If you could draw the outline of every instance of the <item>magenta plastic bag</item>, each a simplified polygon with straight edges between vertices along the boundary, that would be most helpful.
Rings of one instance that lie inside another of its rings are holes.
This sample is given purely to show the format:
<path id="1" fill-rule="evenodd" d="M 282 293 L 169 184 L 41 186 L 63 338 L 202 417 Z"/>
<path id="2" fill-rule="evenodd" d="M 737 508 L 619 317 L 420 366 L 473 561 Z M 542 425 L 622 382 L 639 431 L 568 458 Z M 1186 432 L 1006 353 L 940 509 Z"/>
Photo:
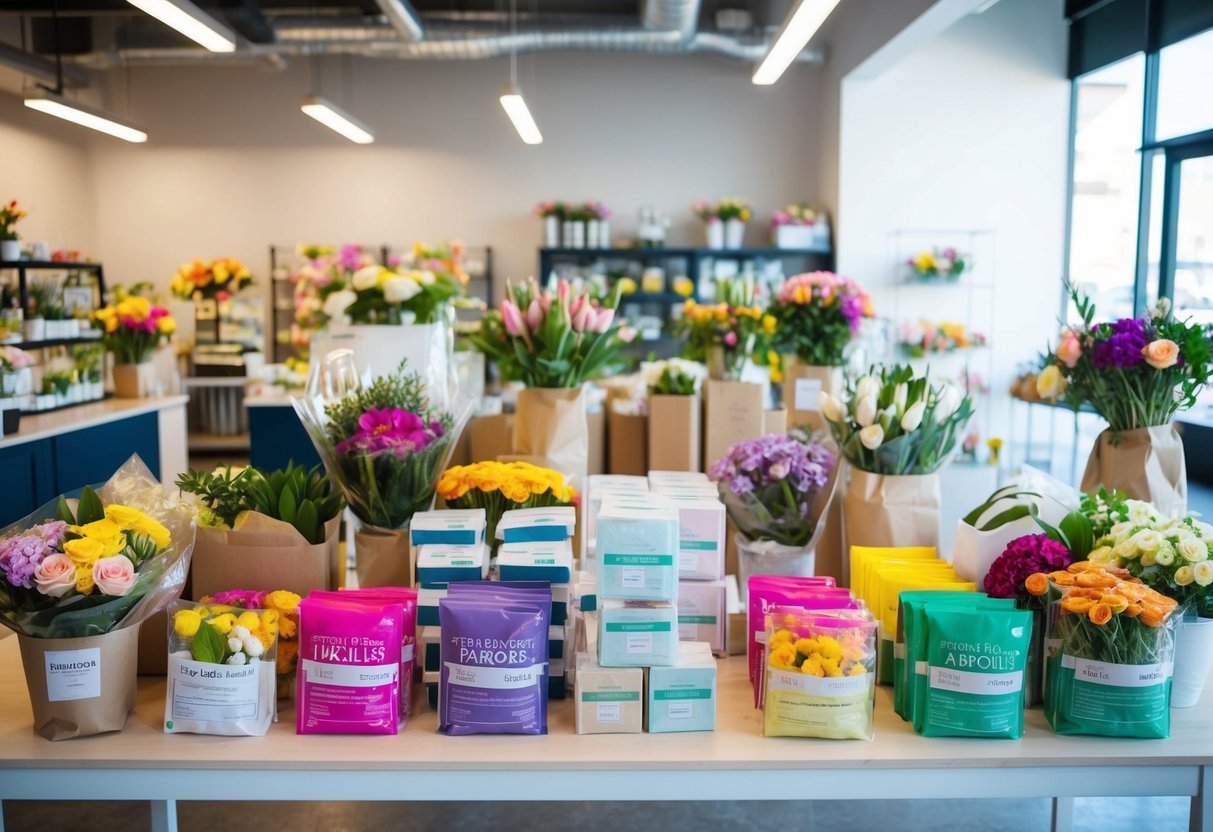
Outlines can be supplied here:
<path id="1" fill-rule="evenodd" d="M 807 609 L 844 609 L 855 608 L 856 603 L 849 589 L 836 587 L 834 578 L 825 576 L 805 577 L 756 575 L 750 577 L 747 584 L 748 599 L 747 618 L 747 652 L 751 682 L 757 692 L 757 683 L 762 674 L 762 641 L 765 630 L 765 615 L 772 607 L 781 606 L 801 607 Z"/>
<path id="2" fill-rule="evenodd" d="M 450 735 L 493 734 L 547 734 L 547 689 L 548 633 L 546 623 L 550 614 L 550 593 L 546 603 L 527 600 L 514 601 L 485 594 L 483 598 L 455 593 L 439 600 L 439 614 L 442 634 L 439 697 L 439 731 Z"/>
<path id="3" fill-rule="evenodd" d="M 399 730 L 401 654 L 403 607 L 399 601 L 379 602 L 314 596 L 301 601 L 299 615 L 299 667 L 297 687 L 297 734 L 395 734 Z"/>

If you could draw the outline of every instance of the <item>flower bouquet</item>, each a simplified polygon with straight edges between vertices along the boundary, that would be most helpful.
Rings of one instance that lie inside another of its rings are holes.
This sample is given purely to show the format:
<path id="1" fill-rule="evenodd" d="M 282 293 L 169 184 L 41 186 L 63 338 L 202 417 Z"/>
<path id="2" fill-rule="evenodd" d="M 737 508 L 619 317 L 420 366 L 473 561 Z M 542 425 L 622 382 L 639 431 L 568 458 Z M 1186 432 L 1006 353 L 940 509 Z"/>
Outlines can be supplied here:
<path id="1" fill-rule="evenodd" d="M 12 200 L 6 204 L 0 204 L 0 260 L 13 261 L 20 259 L 20 247 L 19 236 L 15 230 L 16 224 L 27 216 L 27 212 L 20 208 L 16 200 Z"/>
<path id="2" fill-rule="evenodd" d="M 1169 733 L 1176 601 L 1146 586 L 1123 569 L 1082 561 L 1071 564 L 1064 570 L 1033 574 L 1024 583 L 1028 593 L 1050 599 L 1047 639 L 1045 714 L 1057 734 L 1092 734 L 1106 736 L 1165 738 Z"/>
<path id="3" fill-rule="evenodd" d="M 485 508 L 486 514 L 486 540 L 491 547 L 496 544 L 496 526 L 502 515 L 508 510 L 571 505 L 574 499 L 574 492 L 560 472 L 523 462 L 509 462 L 484 461 L 464 466 L 454 466 L 444 471 L 437 485 L 437 492 L 451 509 Z"/>
<path id="4" fill-rule="evenodd" d="M 410 270 L 416 272 L 428 272 L 447 279 L 443 282 L 448 285 L 452 281 L 459 286 L 460 294 L 466 289 L 470 278 L 463 265 L 465 247 L 463 241 L 444 241 L 437 246 L 431 246 L 424 242 L 416 241 L 401 262 Z"/>
<path id="5" fill-rule="evenodd" d="M 480 332 L 470 338 L 475 346 L 496 362 L 504 377 L 524 381 L 528 388 L 519 392 L 514 423 L 513 452 L 567 475 L 576 487 L 585 475 L 587 467 L 588 427 L 583 382 L 610 372 L 623 341 L 623 331 L 615 319 L 619 295 L 617 287 L 602 305 L 595 305 L 587 289 L 575 294 L 567 280 L 558 281 L 555 293 L 532 282 L 508 285 L 499 316 L 487 315 Z"/>
<path id="6" fill-rule="evenodd" d="M 916 325 L 908 324 L 903 327 L 899 343 L 902 350 L 909 358 L 922 358 L 930 355 L 947 353 L 981 347 L 986 344 L 986 337 L 981 333 L 969 331 L 962 323 L 944 321 L 936 322 L 922 320 Z"/>
<path id="7" fill-rule="evenodd" d="M 393 372 L 364 382 L 359 376 L 353 357 L 348 351 L 337 351 L 327 356 L 324 370 L 313 370 L 306 396 L 291 399 L 332 480 L 340 486 L 352 511 L 366 526 L 356 537 L 359 586 L 410 586 L 411 574 L 407 557 L 407 525 L 414 514 L 432 507 L 436 484 L 454 449 L 455 442 L 471 411 L 467 405 L 457 414 L 433 407 L 425 384 L 417 373 L 407 373 L 405 361 Z"/>
<path id="8" fill-rule="evenodd" d="M 49 739 L 57 740 L 121 729 L 134 702 L 138 625 L 181 594 L 195 537 L 191 513 L 166 492 L 137 457 L 132 457 L 100 489 L 84 488 L 78 499 L 59 498 L 0 532 L 0 623 L 17 632 L 34 712 L 34 731 Z"/>
<path id="9" fill-rule="evenodd" d="M 707 237 L 707 247 L 714 249 L 741 249 L 744 238 L 745 224 L 752 217 L 752 211 L 748 200 L 735 197 L 726 197 L 713 204 L 700 200 L 692 204 L 692 212 L 706 223 Z"/>
<path id="10" fill-rule="evenodd" d="M 226 736 L 265 736 L 276 715 L 276 656 L 282 615 L 276 610 L 219 605 L 206 606 L 188 602 L 176 602 L 170 621 L 168 637 L 168 666 L 164 724 L 164 733 L 190 733 Z M 208 703 L 204 708 L 197 707 L 199 702 Z"/>
<path id="11" fill-rule="evenodd" d="M 238 615 L 241 610 L 259 610 L 277 614 L 276 627 L 277 636 L 276 665 L 276 691 L 278 699 L 287 699 L 293 695 L 299 658 L 298 634 L 300 595 L 286 590 L 256 591 L 242 589 L 220 592 L 201 599 L 197 604 L 211 606 L 209 612 L 232 612 Z M 225 619 L 219 625 L 221 635 L 225 635 L 222 628 L 226 623 Z"/>
<path id="12" fill-rule="evenodd" d="M 775 607 L 766 617 L 767 660 L 763 688 L 763 736 L 788 736 L 836 739 L 872 739 L 873 731 L 877 624 L 869 611 L 807 611 L 799 607 L 787 608 Z"/>
<path id="13" fill-rule="evenodd" d="M 641 371 L 647 391 L 648 425 L 648 470 L 701 471 L 701 426 L 702 412 L 700 389 L 708 370 L 703 364 L 676 358 L 662 361 L 646 362 L 641 365 Z"/>
<path id="14" fill-rule="evenodd" d="M 345 308 L 354 300 L 347 294 L 337 295 L 349 287 L 354 273 L 375 264 L 375 259 L 362 245 L 344 244 L 338 248 L 315 244 L 300 244 L 295 252 L 306 261 L 296 270 L 286 272 L 284 276 L 294 287 L 295 330 L 292 334 L 292 342 L 298 346 L 307 346 L 312 333 L 326 326 L 331 318 L 343 315 Z"/>
<path id="15" fill-rule="evenodd" d="M 686 358 L 707 363 L 711 379 L 740 381 L 744 368 L 756 358 L 765 361 L 772 337 L 776 334 L 777 319 L 757 305 L 754 283 L 749 279 L 722 279 L 716 283 L 716 304 L 702 305 L 691 299 L 687 299 L 682 317 L 674 323 L 674 334 L 685 337 L 687 342 L 684 354 Z"/>
<path id="16" fill-rule="evenodd" d="M 738 555 L 740 586 L 747 587 L 749 575 L 764 574 L 807 576 L 814 574 L 815 548 L 826 525 L 820 521 L 832 498 L 835 484 L 836 457 L 833 451 L 817 441 L 802 442 L 785 435 L 771 435 L 734 444 L 726 455 L 711 464 L 710 472 L 730 517 L 740 530 L 735 539 Z"/>
<path id="17" fill-rule="evenodd" d="M 971 265 L 968 255 L 962 253 L 953 247 L 946 247 L 941 249 L 937 248 L 922 251 L 909 258 L 906 262 L 915 278 L 922 281 L 934 281 L 939 280 L 953 282 L 958 281 L 961 276 Z"/>
<path id="18" fill-rule="evenodd" d="M 113 376 L 116 396 L 123 398 L 139 398 L 148 394 L 151 380 L 150 360 L 158 347 L 176 331 L 176 322 L 167 308 L 152 304 L 146 297 L 130 295 L 115 303 L 97 310 L 92 316 L 103 327 L 103 344 L 114 356 Z"/>
<path id="19" fill-rule="evenodd" d="M 1209 379 L 1209 365 L 1213 353 L 1207 327 L 1174 318 L 1169 300 L 1163 298 L 1144 318 L 1128 318 L 1109 323 L 1095 323 L 1095 306 L 1075 289 L 1072 294 L 1081 322 L 1065 330 L 1048 366 L 1038 376 L 1038 389 L 1044 399 L 1064 393 L 1065 400 L 1076 409 L 1088 403 L 1109 423 L 1089 457 L 1081 488 L 1088 493 L 1103 485 L 1124 492 L 1128 497 L 1150 502 L 1168 516 L 1183 516 L 1187 502 L 1186 469 L 1182 443 L 1172 423 L 1175 412 L 1194 405 L 1198 394 Z"/>
<path id="20" fill-rule="evenodd" d="M 841 452 L 852 468 L 844 503 L 844 516 L 849 546 L 937 546 L 939 541 L 940 486 L 937 473 L 950 459 L 964 437 L 964 430 L 973 412 L 972 402 L 951 385 L 931 385 L 928 375 L 917 376 L 909 366 L 870 369 L 868 374 L 847 383 L 844 401 L 823 392 L 820 406 Z"/>
<path id="21" fill-rule="evenodd" d="M 337 589 L 343 582 L 345 568 L 339 554 L 339 529 L 344 500 L 319 465 L 311 470 L 292 464 L 285 469 L 264 473 L 250 466 L 237 471 L 226 465 L 211 473 L 190 470 L 177 479 L 178 488 L 199 498 L 197 540 L 192 561 L 192 590 L 195 598 L 239 586 L 254 590 L 284 589 L 305 594 L 314 589 Z"/>
<path id="22" fill-rule="evenodd" d="M 772 242 L 775 247 L 785 249 L 815 249 L 828 250 L 830 242 L 830 234 L 828 216 L 824 210 L 805 202 L 787 205 L 784 209 L 773 212 L 771 220 Z"/>
<path id="23" fill-rule="evenodd" d="M 242 262 L 234 258 L 218 258 L 207 263 L 199 259 L 181 265 L 170 281 L 170 290 L 174 296 L 184 300 L 199 299 L 226 301 L 234 294 L 253 284 L 254 280 L 253 275 Z"/>

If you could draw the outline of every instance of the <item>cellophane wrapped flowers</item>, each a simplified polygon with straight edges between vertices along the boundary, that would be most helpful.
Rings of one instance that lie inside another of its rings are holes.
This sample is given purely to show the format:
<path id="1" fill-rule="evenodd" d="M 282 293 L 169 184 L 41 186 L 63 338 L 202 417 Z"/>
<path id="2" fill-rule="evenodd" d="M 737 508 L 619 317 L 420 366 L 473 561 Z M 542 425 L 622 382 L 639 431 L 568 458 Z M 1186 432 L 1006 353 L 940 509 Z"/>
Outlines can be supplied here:
<path id="1" fill-rule="evenodd" d="M 875 642 L 876 622 L 867 611 L 826 612 L 776 607 L 766 617 L 766 662 L 763 703 L 763 731 L 765 736 L 792 736 L 837 739 L 871 739 L 876 655 Z"/>
<path id="2" fill-rule="evenodd" d="M 785 435 L 769 435 L 732 445 L 726 455 L 712 464 L 709 475 L 716 482 L 729 514 L 740 530 L 752 540 L 772 540 L 788 546 L 805 546 L 812 537 L 814 530 L 814 503 L 824 492 L 836 464 L 836 456 L 828 447 L 815 441 L 802 442 Z"/>
<path id="3" fill-rule="evenodd" d="M 86 487 L 77 501 L 60 498 L 0 532 L 0 623 L 23 635 L 38 638 L 70 638 L 105 634 L 117 628 L 136 625 L 179 595 L 185 579 L 195 531 L 191 511 L 162 487 L 138 457 L 132 457 L 98 490 Z"/>
<path id="4" fill-rule="evenodd" d="M 277 636 L 275 660 L 278 698 L 288 698 L 293 694 L 298 662 L 298 630 L 300 595 L 286 590 L 263 591 L 231 590 L 217 593 L 198 602 L 220 613 L 233 612 L 238 616 L 241 611 L 260 610 L 274 617 L 266 619 Z"/>
<path id="5" fill-rule="evenodd" d="M 484 461 L 465 466 L 453 466 L 445 471 L 439 481 L 436 491 L 450 509 L 484 508 L 486 512 L 486 539 L 491 544 L 496 541 L 496 525 L 506 510 L 568 505 L 573 502 L 574 494 L 564 475 L 554 470 L 520 461 L 505 463 L 494 461 Z"/>
<path id="6" fill-rule="evenodd" d="M 1002 555 L 994 560 L 985 580 L 985 590 L 990 597 L 1016 599 L 1020 608 L 1027 608 L 1036 597 L 1025 589 L 1025 583 L 1030 576 L 1037 573 L 1047 573 L 1065 569 L 1072 561 L 1071 553 L 1067 547 L 1043 534 L 1036 534 L 1016 538 L 1008 544 Z"/>

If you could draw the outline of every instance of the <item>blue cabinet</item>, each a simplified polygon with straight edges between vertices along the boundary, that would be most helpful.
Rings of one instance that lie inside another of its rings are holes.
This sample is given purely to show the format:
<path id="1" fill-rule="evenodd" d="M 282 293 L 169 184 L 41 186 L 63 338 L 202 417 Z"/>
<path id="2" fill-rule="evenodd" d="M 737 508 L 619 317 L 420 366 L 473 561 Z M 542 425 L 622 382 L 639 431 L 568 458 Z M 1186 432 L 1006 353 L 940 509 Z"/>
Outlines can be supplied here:
<path id="1" fill-rule="evenodd" d="M 52 440 L 45 439 L 0 449 L 0 525 L 6 525 L 24 517 L 56 496 L 53 466 Z"/>
<path id="2" fill-rule="evenodd" d="M 311 467 L 320 464 L 320 459 L 311 440 L 292 406 L 252 406 L 247 408 L 250 437 L 250 464 L 260 470 L 269 471 L 286 467 L 289 462 Z"/>

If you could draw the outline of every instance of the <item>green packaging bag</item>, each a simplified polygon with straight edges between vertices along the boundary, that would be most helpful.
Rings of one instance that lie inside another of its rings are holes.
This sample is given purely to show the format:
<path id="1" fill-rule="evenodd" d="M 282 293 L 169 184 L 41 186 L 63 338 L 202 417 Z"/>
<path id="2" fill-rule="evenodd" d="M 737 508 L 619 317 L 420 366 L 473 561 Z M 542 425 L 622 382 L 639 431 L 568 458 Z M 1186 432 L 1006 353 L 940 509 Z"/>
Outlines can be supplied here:
<path id="1" fill-rule="evenodd" d="M 960 581 L 948 563 L 941 561 L 910 566 L 890 564 L 873 577 L 874 601 L 873 613 L 881 623 L 878 647 L 877 680 L 878 684 L 893 685 L 895 678 L 895 636 L 900 594 L 905 591 L 934 589 L 958 591 L 976 591 L 975 583 Z"/>
<path id="2" fill-rule="evenodd" d="M 925 605 L 927 654 L 926 689 L 916 703 L 914 729 L 924 736 L 950 736 L 1021 739 L 1024 725 L 1023 684 L 1031 636 L 1032 617 L 1028 611 L 1008 609 L 966 608 L 931 603 Z"/>
<path id="3" fill-rule="evenodd" d="M 896 641 L 894 648 L 894 703 L 896 713 L 909 723 L 914 719 L 920 673 L 923 675 L 925 689 L 926 657 L 926 620 L 922 610 L 927 603 L 949 605 L 968 608 L 1014 609 L 1014 601 L 1010 599 L 990 599 L 983 593 L 968 591 L 958 585 L 957 589 L 939 589 L 902 592 L 897 618 Z"/>

